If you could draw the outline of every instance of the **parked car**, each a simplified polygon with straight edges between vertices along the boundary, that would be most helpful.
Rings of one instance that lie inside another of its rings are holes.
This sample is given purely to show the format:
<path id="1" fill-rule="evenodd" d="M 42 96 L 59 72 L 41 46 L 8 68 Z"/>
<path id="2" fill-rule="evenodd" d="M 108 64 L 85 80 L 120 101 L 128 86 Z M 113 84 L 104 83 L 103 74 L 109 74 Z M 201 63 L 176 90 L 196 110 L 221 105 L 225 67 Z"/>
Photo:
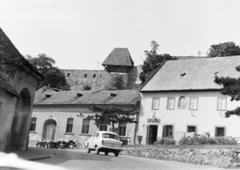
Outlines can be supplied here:
<path id="1" fill-rule="evenodd" d="M 111 152 L 115 154 L 115 156 L 118 156 L 121 150 L 122 143 L 119 139 L 119 135 L 116 133 L 108 131 L 97 131 L 96 133 L 85 142 L 85 146 L 88 148 L 88 152 L 89 154 L 92 150 L 96 150 L 98 155 L 100 152 L 104 152 L 106 156 L 107 155 Z"/>

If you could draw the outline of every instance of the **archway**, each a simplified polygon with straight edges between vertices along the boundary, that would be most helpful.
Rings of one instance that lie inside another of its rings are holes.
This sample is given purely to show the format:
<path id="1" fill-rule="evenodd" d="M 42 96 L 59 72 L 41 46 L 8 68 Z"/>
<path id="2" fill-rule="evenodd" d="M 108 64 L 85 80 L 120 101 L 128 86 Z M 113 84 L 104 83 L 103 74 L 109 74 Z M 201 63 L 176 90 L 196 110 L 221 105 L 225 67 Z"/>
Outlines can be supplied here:
<path id="1" fill-rule="evenodd" d="M 56 128 L 57 124 L 56 121 L 52 119 L 49 119 L 45 121 L 43 127 L 42 140 L 55 140 Z"/>
<path id="2" fill-rule="evenodd" d="M 29 121 L 31 113 L 31 97 L 29 92 L 28 89 L 24 88 L 21 92 L 17 102 L 16 108 L 12 124 L 11 132 L 10 145 L 10 149 L 17 150 L 23 150 L 27 149 L 28 141 L 28 129 Z"/>

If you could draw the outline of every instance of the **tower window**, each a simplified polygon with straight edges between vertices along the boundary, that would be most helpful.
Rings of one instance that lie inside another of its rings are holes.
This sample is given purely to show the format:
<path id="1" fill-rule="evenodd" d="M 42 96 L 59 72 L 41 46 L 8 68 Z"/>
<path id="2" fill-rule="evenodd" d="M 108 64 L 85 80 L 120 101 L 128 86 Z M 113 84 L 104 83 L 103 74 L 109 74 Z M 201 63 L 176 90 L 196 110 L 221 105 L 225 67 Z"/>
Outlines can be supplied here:
<path id="1" fill-rule="evenodd" d="M 93 78 L 96 78 L 96 74 L 93 74 Z"/>
<path id="2" fill-rule="evenodd" d="M 84 74 L 84 78 L 87 78 L 87 74 Z"/>

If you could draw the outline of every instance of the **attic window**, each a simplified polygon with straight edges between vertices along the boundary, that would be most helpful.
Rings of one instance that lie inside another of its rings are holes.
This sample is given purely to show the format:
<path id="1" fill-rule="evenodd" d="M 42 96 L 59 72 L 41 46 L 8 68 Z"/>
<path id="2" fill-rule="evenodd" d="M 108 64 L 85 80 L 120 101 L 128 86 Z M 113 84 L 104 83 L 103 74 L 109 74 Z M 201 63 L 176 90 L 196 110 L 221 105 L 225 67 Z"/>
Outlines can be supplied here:
<path id="1" fill-rule="evenodd" d="M 84 74 L 84 78 L 87 78 L 87 74 Z"/>
<path id="2" fill-rule="evenodd" d="M 77 92 L 77 97 L 82 97 L 83 95 L 84 94 L 78 93 Z"/>
<path id="3" fill-rule="evenodd" d="M 110 96 L 112 97 L 116 97 L 118 95 L 114 93 L 111 93 Z"/>
<path id="4" fill-rule="evenodd" d="M 48 98 L 52 96 L 50 94 L 46 94 L 45 97 Z"/>
<path id="5" fill-rule="evenodd" d="M 93 78 L 96 78 L 96 74 L 93 74 Z"/>
<path id="6" fill-rule="evenodd" d="M 181 74 L 182 77 L 186 75 L 185 71 L 184 73 Z"/>

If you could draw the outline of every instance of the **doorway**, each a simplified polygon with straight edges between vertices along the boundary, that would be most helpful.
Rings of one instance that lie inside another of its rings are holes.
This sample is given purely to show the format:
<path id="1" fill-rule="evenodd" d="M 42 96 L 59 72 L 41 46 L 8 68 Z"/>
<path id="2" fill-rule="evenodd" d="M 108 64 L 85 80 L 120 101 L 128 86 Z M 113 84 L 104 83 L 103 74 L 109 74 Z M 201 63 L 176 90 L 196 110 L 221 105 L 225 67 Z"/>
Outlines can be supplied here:
<path id="1" fill-rule="evenodd" d="M 20 94 L 18 99 L 15 112 L 12 123 L 11 131 L 10 140 L 8 148 L 10 150 L 23 150 L 27 149 L 28 141 L 28 128 L 31 112 L 31 97 L 29 92 L 27 89 L 23 89 Z"/>
<path id="2" fill-rule="evenodd" d="M 51 119 L 49 119 L 44 122 L 42 137 L 42 140 L 51 140 L 51 141 L 55 140 L 56 128 L 57 124 L 55 120 Z"/>
<path id="3" fill-rule="evenodd" d="M 154 144 L 155 141 L 157 141 L 157 135 L 158 129 L 158 125 L 149 125 L 147 128 L 147 144 Z"/>

